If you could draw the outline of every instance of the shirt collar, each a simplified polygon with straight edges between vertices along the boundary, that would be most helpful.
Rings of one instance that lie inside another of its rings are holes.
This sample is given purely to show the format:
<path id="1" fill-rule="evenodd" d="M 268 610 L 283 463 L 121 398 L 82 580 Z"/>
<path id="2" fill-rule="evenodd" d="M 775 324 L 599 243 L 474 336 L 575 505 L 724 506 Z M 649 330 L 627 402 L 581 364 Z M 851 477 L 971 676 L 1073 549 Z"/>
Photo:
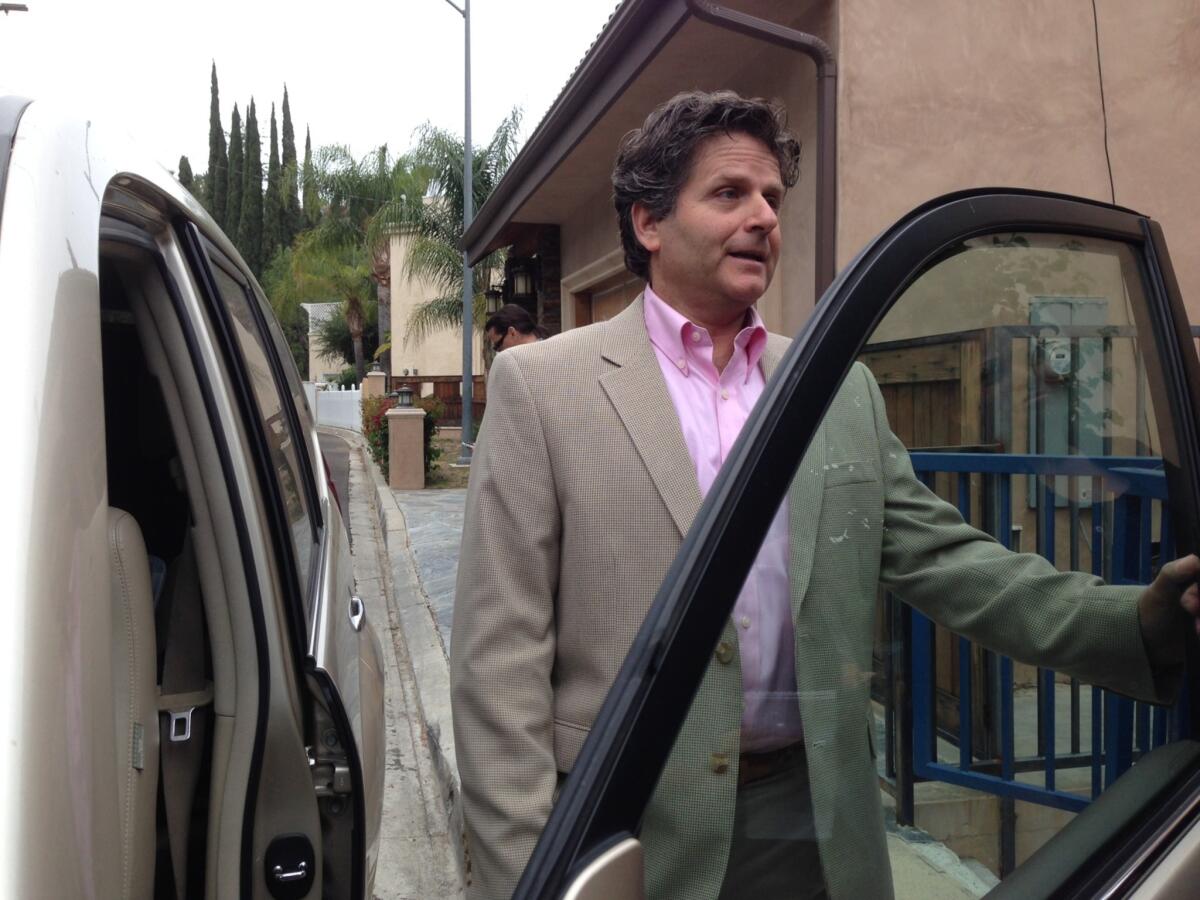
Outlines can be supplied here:
<path id="1" fill-rule="evenodd" d="M 711 346 L 706 329 L 694 324 L 660 297 L 647 285 L 644 292 L 644 317 L 648 335 L 652 343 L 687 375 L 689 367 L 679 364 L 681 360 L 686 362 L 695 350 L 691 345 L 691 333 L 698 330 L 706 339 L 706 345 Z M 746 378 L 759 363 L 767 342 L 767 331 L 755 306 L 747 310 L 745 325 L 735 337 L 735 349 L 746 354 Z"/>

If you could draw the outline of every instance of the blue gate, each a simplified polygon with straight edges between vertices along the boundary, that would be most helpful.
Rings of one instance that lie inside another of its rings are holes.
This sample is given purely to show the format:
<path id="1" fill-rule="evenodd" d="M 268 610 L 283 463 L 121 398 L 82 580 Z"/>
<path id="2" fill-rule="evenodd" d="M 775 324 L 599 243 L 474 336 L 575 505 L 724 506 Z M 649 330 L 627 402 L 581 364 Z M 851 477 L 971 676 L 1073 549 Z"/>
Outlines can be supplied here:
<path id="1" fill-rule="evenodd" d="M 887 597 L 886 605 L 902 660 L 889 660 L 889 679 L 902 682 L 887 704 L 887 768 L 895 780 L 900 821 L 913 823 L 913 781 L 938 780 L 994 794 L 1002 799 L 1002 833 L 1008 831 L 1008 847 L 1001 846 L 1002 872 L 1013 867 L 1012 801 L 1020 800 L 1078 812 L 1133 764 L 1142 753 L 1184 736 L 1186 696 L 1170 709 L 1141 704 L 1097 688 L 1090 692 L 1090 740 L 1084 750 L 1080 730 L 1081 709 L 1079 683 L 1070 681 L 1070 751 L 1057 752 L 1056 674 L 1051 670 L 1037 671 L 1037 753 L 1018 755 L 1012 659 L 984 651 L 977 653 L 966 638 L 952 637 L 958 644 L 958 729 L 939 728 L 935 691 L 937 669 L 932 621 Z M 1073 484 L 1090 483 L 1087 522 L 1081 514 L 1076 489 L 1072 487 L 1068 513 L 1072 568 L 1079 568 L 1075 550 L 1081 541 L 1090 543 L 1091 571 L 1111 584 L 1147 584 L 1158 564 L 1175 556 L 1163 462 L 1157 457 L 1093 457 L 991 453 L 915 452 L 910 456 L 918 476 L 932 489 L 937 475 L 945 472 L 964 520 L 972 521 L 972 485 L 988 507 L 986 530 L 1012 550 L 1012 476 L 1027 476 L 1037 490 L 1037 550 L 1052 563 L 1056 560 L 1056 477 L 1070 475 Z M 988 718 L 999 735 L 998 745 L 985 754 L 976 753 L 973 681 L 980 675 L 988 680 L 988 696 L 998 699 Z M 1090 768 L 1090 792 L 1060 790 L 1058 775 L 1063 770 Z"/>

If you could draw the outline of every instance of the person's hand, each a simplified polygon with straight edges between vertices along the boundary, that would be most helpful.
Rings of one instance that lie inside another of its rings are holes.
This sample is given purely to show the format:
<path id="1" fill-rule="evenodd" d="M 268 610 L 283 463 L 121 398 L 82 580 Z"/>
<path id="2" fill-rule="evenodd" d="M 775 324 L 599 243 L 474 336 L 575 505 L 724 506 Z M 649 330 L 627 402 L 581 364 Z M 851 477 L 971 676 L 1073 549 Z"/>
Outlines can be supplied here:
<path id="1" fill-rule="evenodd" d="M 1193 554 L 1165 564 L 1151 584 L 1145 588 L 1138 601 L 1138 612 L 1143 638 L 1149 650 L 1156 655 L 1181 656 L 1182 647 L 1180 639 L 1185 620 L 1189 620 L 1194 631 L 1200 635 L 1200 557 Z"/>

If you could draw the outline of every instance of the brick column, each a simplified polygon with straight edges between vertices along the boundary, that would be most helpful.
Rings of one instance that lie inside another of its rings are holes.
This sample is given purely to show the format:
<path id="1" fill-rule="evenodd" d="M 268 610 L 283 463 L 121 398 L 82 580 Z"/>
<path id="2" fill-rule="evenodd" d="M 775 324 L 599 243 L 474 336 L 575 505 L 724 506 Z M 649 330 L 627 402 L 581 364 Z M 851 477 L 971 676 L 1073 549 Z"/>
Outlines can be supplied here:
<path id="1" fill-rule="evenodd" d="M 387 411 L 385 417 L 388 429 L 389 451 L 389 465 L 388 480 L 390 488 L 403 490 L 424 488 L 424 455 L 423 440 L 425 411 L 419 408 L 405 408 L 395 407 Z"/>

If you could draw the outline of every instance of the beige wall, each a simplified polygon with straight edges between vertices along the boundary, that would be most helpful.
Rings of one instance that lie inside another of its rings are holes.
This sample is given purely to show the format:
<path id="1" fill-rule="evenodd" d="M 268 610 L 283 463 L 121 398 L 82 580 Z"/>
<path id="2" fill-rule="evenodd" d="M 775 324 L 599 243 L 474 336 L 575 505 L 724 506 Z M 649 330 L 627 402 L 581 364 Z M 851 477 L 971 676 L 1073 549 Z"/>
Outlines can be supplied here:
<path id="1" fill-rule="evenodd" d="M 391 274 L 391 306 L 392 328 L 391 369 L 392 375 L 399 375 L 406 369 L 415 370 L 424 375 L 461 375 L 463 350 L 461 329 L 443 329 L 429 334 L 423 341 L 407 340 L 406 323 L 411 312 L 417 305 L 438 295 L 437 288 L 423 280 L 407 278 L 403 266 L 407 237 L 392 237 L 390 258 Z M 477 332 L 474 341 L 475 350 L 474 373 L 483 373 L 481 342 Z"/>
<path id="2" fill-rule="evenodd" d="M 747 0 L 738 8 L 818 34 L 834 47 L 839 78 L 837 265 L 842 268 L 874 236 L 919 204 L 944 193 L 989 185 L 1034 188 L 1117 202 L 1162 222 L 1192 321 L 1200 323 L 1200 258 L 1186 251 L 1200 238 L 1200 167 L 1194 162 L 1200 135 L 1200 5 L 1191 0 L 1160 0 L 1153 5 L 1097 0 L 1098 27 L 1090 0 L 1013 0 L 1007 3 L 971 3 L 960 0 L 829 0 L 808 4 L 771 0 Z M 620 271 L 619 242 L 607 174 L 618 139 L 656 104 L 680 89 L 724 87 L 783 100 L 803 145 L 801 179 L 786 201 L 782 222 L 784 258 L 759 309 L 771 329 L 794 335 L 813 309 L 816 102 L 813 64 L 796 53 L 689 20 L 532 199 L 517 220 L 561 223 L 564 327 L 575 325 L 572 297 L 610 280 Z M 1104 79 L 1104 107 L 1097 67 L 1097 26 Z M 1112 188 L 1105 150 L 1105 112 L 1112 169 Z"/>
<path id="3" fill-rule="evenodd" d="M 909 210 L 933 196 L 964 188 L 993 185 L 1028 187 L 1111 201 L 1096 50 L 1096 29 L 1090 0 L 1012 0 L 1006 3 L 964 3 L 959 0 L 923 0 L 919 8 L 889 0 L 839 0 L 839 267 L 845 265 L 865 242 Z M 1151 5 L 1100 0 L 1098 23 L 1116 201 L 1161 221 L 1174 252 L 1174 263 L 1194 322 L 1200 322 L 1200 263 L 1186 252 L 1200 235 L 1193 212 L 1200 200 L 1200 172 L 1194 162 L 1200 139 L 1200 104 L 1194 86 L 1200 82 L 1200 12 L 1192 0 L 1162 0 Z"/>
<path id="4" fill-rule="evenodd" d="M 1192 0 L 1156 0 L 1154 4 L 1127 3 L 1122 0 L 1099 0 L 1099 30 L 1108 112 L 1109 144 L 1113 167 L 1116 202 L 1155 218 L 1162 224 L 1191 323 L 1200 323 L 1200 258 L 1193 250 L 1200 236 L 1200 136 L 1200 5 Z"/>

